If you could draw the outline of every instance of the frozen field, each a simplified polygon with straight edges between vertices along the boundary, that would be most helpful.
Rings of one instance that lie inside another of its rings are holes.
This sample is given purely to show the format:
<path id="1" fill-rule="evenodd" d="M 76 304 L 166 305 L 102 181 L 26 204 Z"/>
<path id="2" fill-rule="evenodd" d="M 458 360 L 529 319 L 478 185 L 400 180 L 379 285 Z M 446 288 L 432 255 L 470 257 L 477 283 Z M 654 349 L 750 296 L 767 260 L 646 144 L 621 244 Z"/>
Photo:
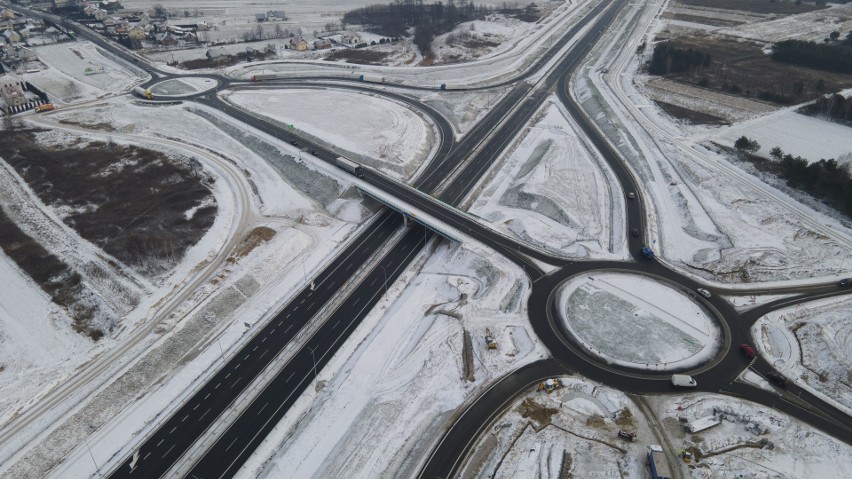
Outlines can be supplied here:
<path id="1" fill-rule="evenodd" d="M 614 273 L 599 273 L 575 277 L 562 285 L 556 296 L 562 323 L 573 338 L 585 349 L 608 363 L 641 369 L 668 370 L 694 367 L 708 361 L 719 349 L 721 332 L 717 324 L 696 301 L 689 298 L 681 291 L 643 276 Z"/>
<path id="2" fill-rule="evenodd" d="M 644 8 L 636 29 L 611 29 L 619 34 L 600 44 L 593 53 L 598 59 L 584 71 L 573 87 L 573 93 L 606 134 L 612 139 L 638 176 L 652 204 L 650 241 L 656 240 L 663 259 L 684 271 L 704 279 L 724 283 L 744 283 L 799 280 L 835 276 L 852 241 L 849 225 L 797 201 L 784 186 L 774 187 L 732 164 L 732 159 L 696 143 L 718 130 L 712 127 L 687 125 L 674 121 L 648 99 L 632 80 L 644 58 L 635 54 L 635 45 L 653 37 L 660 25 L 655 23 L 655 13 L 662 3 L 632 4 L 631 8 Z M 793 130 L 799 127 L 788 124 L 786 129 Z"/>
<path id="3" fill-rule="evenodd" d="M 829 8 L 801 14 L 782 16 L 775 18 L 770 17 L 753 23 L 745 24 L 730 28 L 717 30 L 716 33 L 724 35 L 768 42 L 776 42 L 784 40 L 795 39 L 820 43 L 833 31 L 839 31 L 842 39 L 852 28 L 852 4 L 833 4 Z"/>
<path id="4" fill-rule="evenodd" d="M 852 364 L 852 298 L 847 296 L 817 301 L 774 312 L 760 319 L 752 328 L 752 333 L 756 340 L 756 345 L 763 356 L 779 371 L 790 380 L 824 398 L 852 415 L 852 388 L 849 383 Z"/>
<path id="5" fill-rule="evenodd" d="M 40 398 L 44 389 L 48 389 L 66 378 L 72 371 L 89 357 L 96 344 L 89 337 L 73 331 L 70 318 L 23 272 L 4 254 L 0 254 L 0 277 L 3 281 L 3 286 L 0 290 L 0 425 L 4 424 L 11 418 Z"/>
<path id="6" fill-rule="evenodd" d="M 414 111 L 402 105 L 382 98 L 364 94 L 330 89 L 301 90 L 238 91 L 226 94 L 227 100 L 254 113 L 268 116 L 276 121 L 293 127 L 297 131 L 303 131 L 336 147 L 345 156 L 354 156 L 367 164 L 398 176 L 409 177 L 427 157 L 437 139 L 430 124 Z"/>
<path id="7" fill-rule="evenodd" d="M 523 135 L 513 146 L 497 172 L 493 171 L 469 208 L 470 212 L 480 217 L 502 232 L 559 255 L 575 257 L 610 258 L 624 254 L 622 241 L 614 237 L 623 233 L 621 202 L 613 202 L 613 193 L 621 198 L 621 190 L 611 179 L 611 172 L 603 165 L 596 153 L 591 153 L 567 119 L 566 114 L 557 103 L 549 102 Z"/>
<path id="8" fill-rule="evenodd" d="M 545 356 L 525 317 L 528 282 L 517 268 L 498 257 L 483 257 L 462 246 L 442 242 L 434 254 L 420 259 L 390 289 L 390 297 L 371 312 L 344 347 L 320 373 L 317 390 L 303 395 L 237 477 L 339 477 L 362 478 L 411 476 L 451 419 L 452 411 L 503 374 Z M 489 329 L 497 339 L 498 349 L 488 351 L 484 339 Z"/>
<path id="9" fill-rule="evenodd" d="M 141 70 L 135 71 L 129 69 L 123 64 L 104 56 L 99 48 L 87 41 L 78 41 L 37 47 L 34 49 L 41 61 L 50 68 L 34 73 L 23 74 L 22 78 L 47 92 L 50 98 L 61 104 L 90 99 L 128 90 L 147 76 Z"/>
<path id="10" fill-rule="evenodd" d="M 797 113 L 792 109 L 786 109 L 730 126 L 710 134 L 709 138 L 732 148 L 734 143 L 741 135 L 757 141 L 762 146 L 757 153 L 765 157 L 769 157 L 769 150 L 778 145 L 784 152 L 815 162 L 821 159 L 836 159 L 840 163 L 852 166 L 852 129 L 844 125 Z"/>

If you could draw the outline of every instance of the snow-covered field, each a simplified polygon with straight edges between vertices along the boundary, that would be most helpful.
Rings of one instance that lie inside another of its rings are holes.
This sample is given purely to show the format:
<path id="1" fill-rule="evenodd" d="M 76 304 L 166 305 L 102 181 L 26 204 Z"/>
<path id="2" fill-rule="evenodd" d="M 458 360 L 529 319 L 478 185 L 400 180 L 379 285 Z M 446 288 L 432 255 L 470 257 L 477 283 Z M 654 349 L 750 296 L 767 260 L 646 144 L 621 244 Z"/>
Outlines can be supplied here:
<path id="1" fill-rule="evenodd" d="M 772 17 L 730 28 L 717 30 L 716 33 L 728 36 L 771 42 L 794 39 L 821 43 L 833 31 L 838 31 L 842 39 L 852 28 L 852 4 L 830 4 L 829 8 L 795 15 L 780 16 L 776 18 Z"/>
<path id="2" fill-rule="evenodd" d="M 95 429 L 124 432 L 120 442 L 109 436 L 91 445 L 102 461 L 117 447 L 129 442 L 131 434 L 146 425 L 162 408 L 162 403 L 132 417 L 130 428 L 110 423 L 124 407 L 155 387 L 196 344 L 232 325 L 236 308 L 247 308 L 237 325 L 238 334 L 224 335 L 218 346 L 226 348 L 243 336 L 242 321 L 256 321 L 283 300 L 280 291 L 295 291 L 311 271 L 321 264 L 370 213 L 354 195 L 341 196 L 348 187 L 346 176 L 328 165 L 296 160 L 297 150 L 261 134 L 238 127 L 217 113 L 199 106 L 189 109 L 182 106 L 138 106 L 124 98 L 115 98 L 85 110 L 65 111 L 38 117 L 41 124 L 74 130 L 81 135 L 150 145 L 193 157 L 219 176 L 215 184 L 220 215 L 210 233 L 190 251 L 169 277 L 162 279 L 123 320 L 124 327 L 116 331 L 115 337 L 102 339 L 95 348 L 93 343 L 68 340 L 59 344 L 66 331 L 54 332 L 53 348 L 29 348 L 27 354 L 11 358 L 5 354 L 22 353 L 21 347 L 4 348 L 2 359 L 9 374 L 1 373 L 5 419 L 34 402 L 30 401 L 54 387 L 79 365 L 97 359 L 136 335 L 138 327 L 155 333 L 136 345 L 135 354 L 109 364 L 101 377 L 109 378 L 135 357 L 140 360 L 114 383 L 97 393 L 86 385 L 7 443 L 0 450 L 2 477 L 41 477 Z M 251 227 L 262 224 L 275 230 L 274 247 L 257 249 L 247 258 L 225 261 Z M 3 336 L 26 347 L 20 321 L 3 321 Z M 34 382 L 25 375 L 27 366 L 35 377 L 46 364 L 53 364 L 52 381 Z M 207 361 L 179 380 L 191 381 L 204 372 L 219 355 L 205 355 Z M 20 307 L 5 302 L 19 298 L 2 295 L 2 310 L 18 312 Z M 39 445 L 26 443 L 46 427 L 48 432 Z M 165 300 L 173 293 L 183 294 L 181 302 L 172 304 Z M 160 347 L 145 351 L 160 337 L 166 338 Z M 165 394 L 179 395 L 187 382 Z M 79 405 L 73 414 L 63 418 L 69 407 Z M 61 317 L 54 315 L 55 327 L 62 328 Z M 58 120 L 72 120 L 73 126 L 58 124 Z M 20 381 L 30 379 L 28 387 L 19 387 Z M 51 356 L 37 358 L 44 351 Z M 27 317 L 16 315 L 13 319 L 22 320 Z M 76 352 L 70 362 L 65 358 Z"/>
<path id="3" fill-rule="evenodd" d="M 708 132 L 708 137 L 724 145 L 732 147 L 735 141 L 743 135 L 758 142 L 762 148 L 756 153 L 769 158 L 769 150 L 777 146 L 787 153 L 801 157 L 812 162 L 832 158 L 843 164 L 852 165 L 852 130 L 847 126 L 817 118 L 796 113 L 795 108 L 782 110 L 747 121 L 735 124 L 715 132 Z"/>
<path id="4" fill-rule="evenodd" d="M 847 296 L 821 300 L 776 311 L 760 319 L 752 328 L 752 334 L 759 351 L 779 372 L 798 385 L 819 395 L 852 415 L 852 388 L 850 382 L 852 367 L 852 299 Z"/>
<path id="5" fill-rule="evenodd" d="M 651 241 L 657 241 L 664 259 L 684 271 L 708 280 L 726 283 L 742 283 L 804 279 L 837 275 L 844 254 L 852 245 L 852 232 L 847 225 L 794 200 L 788 191 L 770 186 L 736 166 L 724 155 L 695 143 L 697 138 L 718 130 L 705 126 L 689 126 L 674 120 L 648 101 L 640 86 L 632 81 L 643 58 L 635 54 L 635 46 L 653 35 L 662 26 L 654 23 L 654 13 L 664 5 L 661 1 L 627 7 L 646 9 L 634 28 L 611 29 L 619 35 L 597 46 L 592 56 L 597 59 L 578 79 L 572 90 L 589 114 L 615 143 L 635 171 L 652 202 Z M 630 49 L 622 43 L 629 40 Z"/>
<path id="6" fill-rule="evenodd" d="M 21 74 L 22 78 L 45 91 L 52 100 L 60 104 L 83 100 L 89 100 L 99 97 L 128 90 L 146 77 L 145 73 L 140 70 L 129 69 L 123 64 L 104 55 L 101 50 L 89 41 L 77 41 L 43 46 L 34 48 L 41 62 L 49 67 L 38 72 Z"/>
<path id="7" fill-rule="evenodd" d="M 239 477 L 348 477 L 352 478 L 407 477 L 414 473 L 451 418 L 452 411 L 503 374 L 545 356 L 526 319 L 526 299 L 530 285 L 519 269 L 498 256 L 483 257 L 464 246 L 441 242 L 434 254 L 422 256 L 390 289 L 389 298 L 371 313 L 329 364 L 319 373 L 318 392 L 308 393 L 299 400 L 242 471 Z M 465 373 L 465 334 L 470 334 L 470 377 Z M 483 340 L 488 330 L 497 338 L 498 348 L 490 351 Z"/>
<path id="8" fill-rule="evenodd" d="M 483 59 L 498 55 L 510 49 L 516 41 L 529 35 L 531 31 L 535 29 L 536 24 L 502 16 L 498 14 L 482 20 L 461 23 L 450 32 L 437 36 L 432 43 L 432 50 L 435 56 L 434 64 L 447 64 L 467 62 L 476 59 Z"/>
<path id="9" fill-rule="evenodd" d="M 3 286 L 0 290 L 0 424 L 4 424 L 13 416 L 39 399 L 43 389 L 54 385 L 66 376 L 57 372 L 71 370 L 85 360 L 91 353 L 94 343 L 89 337 L 73 331 L 70 319 L 63 309 L 59 308 L 41 289 L 4 254 L 0 254 L 0 277 L 3 281 Z"/>
<path id="10" fill-rule="evenodd" d="M 617 273 L 598 273 L 578 276 L 564 283 L 558 291 L 556 299 L 562 322 L 569 334 L 589 352 L 608 363 L 641 369 L 672 370 L 698 366 L 713 357 L 721 345 L 721 331 L 718 324 L 695 300 L 691 299 L 680 290 L 643 276 Z"/>
<path id="11" fill-rule="evenodd" d="M 257 91 L 238 91 L 225 93 L 226 100 L 258 115 L 267 116 L 282 124 L 291 125 L 296 132 L 304 132 L 327 143 L 346 156 L 353 156 L 368 165 L 399 177 L 407 178 L 419 167 L 437 142 L 436 133 L 423 116 L 401 104 L 377 96 L 329 89 L 304 89 Z"/>
<path id="12" fill-rule="evenodd" d="M 604 162 L 586 146 L 558 102 L 548 102 L 520 139 L 515 142 L 498 171 L 492 170 L 492 175 L 478 193 L 469 210 L 503 232 L 558 255 L 574 257 L 610 258 L 626 256 L 623 241 L 624 234 L 622 201 L 613 201 L 613 194 L 621 200 L 621 191 Z"/>
<path id="13" fill-rule="evenodd" d="M 673 396 L 651 399 L 675 453 L 684 448 L 696 448 L 703 457 L 696 463 L 689 466 L 689 478 L 706 479 L 724 477 L 742 477 L 759 479 L 795 477 L 852 477 L 852 447 L 831 437 L 780 412 L 736 398 L 713 394 L 696 394 L 687 396 Z M 690 433 L 678 422 L 681 417 L 689 421 L 712 415 L 722 418 L 721 424 L 696 434 Z"/>

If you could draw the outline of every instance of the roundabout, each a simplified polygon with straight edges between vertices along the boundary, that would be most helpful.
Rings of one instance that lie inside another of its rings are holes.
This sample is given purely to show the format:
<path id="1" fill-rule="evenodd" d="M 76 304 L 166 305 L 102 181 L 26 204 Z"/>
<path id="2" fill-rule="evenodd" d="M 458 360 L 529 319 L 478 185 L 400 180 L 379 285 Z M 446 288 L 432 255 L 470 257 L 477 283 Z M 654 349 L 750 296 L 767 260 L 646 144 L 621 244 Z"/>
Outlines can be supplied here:
<path id="1" fill-rule="evenodd" d="M 646 371 L 676 371 L 694 368 L 712 359 L 718 352 L 722 343 L 722 332 L 718 323 L 702 305 L 683 292 L 682 288 L 675 288 L 645 275 L 615 272 L 597 272 L 572 277 L 559 285 L 554 298 L 559 321 L 570 339 L 587 353 L 608 364 Z"/>

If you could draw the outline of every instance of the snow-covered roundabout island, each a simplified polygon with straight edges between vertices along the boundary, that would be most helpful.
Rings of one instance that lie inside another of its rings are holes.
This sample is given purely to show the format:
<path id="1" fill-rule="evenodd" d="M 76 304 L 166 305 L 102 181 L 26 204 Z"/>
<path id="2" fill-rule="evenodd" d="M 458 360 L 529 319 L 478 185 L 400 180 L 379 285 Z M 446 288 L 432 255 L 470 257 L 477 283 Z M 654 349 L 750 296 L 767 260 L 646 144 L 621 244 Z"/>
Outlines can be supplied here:
<path id="1" fill-rule="evenodd" d="M 676 370 L 695 367 L 708 361 L 715 356 L 722 342 L 721 330 L 718 324 L 699 303 L 685 295 L 681 291 L 650 277 L 622 272 L 601 272 L 576 276 L 561 285 L 556 295 L 556 306 L 560 320 L 570 337 L 588 352 L 608 363 L 631 368 L 654 370 Z"/>
<path id="2" fill-rule="evenodd" d="M 196 95 L 210 90 L 218 86 L 218 81 L 212 78 L 194 77 L 185 77 L 187 78 L 171 79 L 153 85 L 150 89 L 153 95 L 173 97 L 182 97 Z"/>

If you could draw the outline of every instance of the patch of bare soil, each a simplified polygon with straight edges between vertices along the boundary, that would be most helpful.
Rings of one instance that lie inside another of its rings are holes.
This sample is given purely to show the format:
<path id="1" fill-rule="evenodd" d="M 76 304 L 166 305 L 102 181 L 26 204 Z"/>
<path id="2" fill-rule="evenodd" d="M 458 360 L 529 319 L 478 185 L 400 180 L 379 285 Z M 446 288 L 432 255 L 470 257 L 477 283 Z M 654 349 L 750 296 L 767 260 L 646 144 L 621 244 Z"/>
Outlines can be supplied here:
<path id="1" fill-rule="evenodd" d="M 31 277 L 51 298 L 57 304 L 65 308 L 74 322 L 73 326 L 75 331 L 89 335 L 95 341 L 104 335 L 103 331 L 91 327 L 89 323 L 94 314 L 95 305 L 86 305 L 79 301 L 80 297 L 85 294 L 80 275 L 74 271 L 58 257 L 50 253 L 32 238 L 26 235 L 6 214 L 0 207 L 0 246 L 9 258 L 16 263 L 18 267 Z"/>
<path id="2" fill-rule="evenodd" d="M 221 68 L 235 65 L 241 62 L 245 62 L 265 60 L 269 57 L 274 56 L 274 53 L 257 52 L 250 54 L 246 52 L 241 52 L 235 55 L 223 55 L 213 59 L 206 58 L 202 59 L 190 60 L 180 63 L 170 63 L 171 66 L 175 66 L 182 69 L 190 70 L 208 68 Z"/>
<path id="3" fill-rule="evenodd" d="M 792 1 L 785 1 L 779 0 L 775 1 L 765 0 L 678 0 L 679 4 L 693 6 L 735 10 L 766 14 L 770 13 L 779 14 L 795 14 L 808 12 L 827 8 L 827 5 L 818 6 L 813 2 L 803 2 L 799 3 Z"/>
<path id="4" fill-rule="evenodd" d="M 600 428 L 602 428 L 606 426 L 605 420 L 602 415 L 597 414 L 593 414 L 589 416 L 586 422 L 586 426 Z"/>
<path id="5" fill-rule="evenodd" d="M 703 16 L 680 13 L 671 14 L 671 13 L 664 14 L 664 18 L 668 18 L 674 20 L 719 27 L 730 27 L 742 25 L 744 22 L 707 16 Z"/>
<path id="6" fill-rule="evenodd" d="M 98 123 L 81 123 L 73 120 L 65 119 L 60 119 L 58 123 L 75 126 L 91 130 L 111 132 L 116 132 L 115 128 L 109 123 L 104 122 Z"/>
<path id="7" fill-rule="evenodd" d="M 554 414 L 558 413 L 558 409 L 554 408 L 549 408 L 543 405 L 537 403 L 531 398 L 526 398 L 520 406 L 520 413 L 522 417 L 531 419 L 538 423 L 540 427 L 550 424 L 551 418 Z"/>
<path id="8" fill-rule="evenodd" d="M 333 51 L 325 57 L 328 60 L 343 61 L 354 64 L 377 65 L 383 65 L 386 59 L 391 53 L 366 49 L 338 49 Z"/>
<path id="9" fill-rule="evenodd" d="M 172 158 L 163 153 L 138 147 L 99 142 L 80 142 L 71 146 L 52 147 L 38 144 L 35 130 L 5 132 L 0 138 L 0 155 L 16 170 L 43 202 L 61 214 L 64 223 L 76 230 L 81 236 L 139 272 L 151 276 L 166 272 L 182 258 L 188 248 L 195 244 L 213 224 L 218 208 L 209 186 L 213 181 L 195 160 Z"/>
<path id="10" fill-rule="evenodd" d="M 664 111 L 673 117 L 679 119 L 684 120 L 691 124 L 718 125 L 729 125 L 730 122 L 720 117 L 705 113 L 699 112 L 661 101 L 655 99 L 655 103 L 661 107 Z"/>
<path id="11" fill-rule="evenodd" d="M 801 103 L 812 100 L 827 92 L 838 91 L 852 87 L 852 75 L 816 70 L 772 61 L 757 44 L 705 36 L 678 37 L 668 41 L 675 48 L 710 54 L 710 64 L 687 72 L 666 74 L 662 76 L 673 80 L 735 95 L 781 104 Z"/>
<path id="12" fill-rule="evenodd" d="M 230 263 L 236 263 L 242 258 L 246 256 L 259 245 L 272 239 L 276 234 L 275 230 L 264 226 L 260 226 L 253 229 L 241 242 L 235 249 L 233 253 L 228 257 L 227 261 Z"/>

